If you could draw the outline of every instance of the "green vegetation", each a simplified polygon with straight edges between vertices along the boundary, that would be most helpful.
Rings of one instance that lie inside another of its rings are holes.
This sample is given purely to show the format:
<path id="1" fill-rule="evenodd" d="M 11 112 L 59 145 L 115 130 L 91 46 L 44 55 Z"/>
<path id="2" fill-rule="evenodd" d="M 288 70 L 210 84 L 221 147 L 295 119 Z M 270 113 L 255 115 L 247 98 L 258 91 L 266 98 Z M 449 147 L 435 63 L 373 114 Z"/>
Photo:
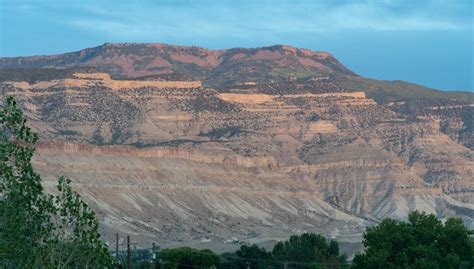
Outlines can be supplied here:
<path id="1" fill-rule="evenodd" d="M 338 242 L 334 240 L 328 241 L 319 234 L 307 233 L 292 236 L 286 241 L 277 243 L 271 252 L 256 245 L 243 245 L 236 252 L 223 254 L 219 256 L 208 250 L 199 250 L 186 247 L 171 249 L 165 249 L 158 253 L 155 260 L 137 260 L 133 268 L 186 268 L 267 269 L 308 269 L 318 268 L 322 269 L 331 268 L 335 269 L 350 268 L 374 268 L 403 269 L 417 268 L 441 269 L 474 268 L 474 240 L 469 237 L 470 233 L 459 218 L 450 218 L 444 223 L 433 215 L 415 211 L 409 215 L 408 222 L 385 219 L 379 225 L 367 228 L 364 234 L 364 241 L 365 251 L 356 255 L 352 263 L 346 261 L 346 254 L 340 255 Z"/>
<path id="2" fill-rule="evenodd" d="M 0 113 L 0 260 L 2 268 L 67 268 L 79 266 L 81 268 L 103 268 L 111 265 L 111 259 L 106 246 L 100 239 L 98 222 L 93 211 L 83 202 L 78 194 L 72 190 L 69 179 L 63 177 L 59 178 L 55 195 L 45 193 L 42 186 L 40 177 L 33 169 L 31 161 L 34 151 L 34 145 L 39 137 L 26 126 L 26 120 L 12 97 L 8 97 L 4 103 L 3 109 Z"/>
<path id="3" fill-rule="evenodd" d="M 366 269 L 377 268 L 403 268 L 407 269 L 414 268 L 421 269 L 425 268 L 430 269 L 451 269 L 461 268 L 462 264 L 468 268 L 474 267 L 474 252 L 473 243 L 469 238 L 469 232 L 460 219 L 454 218 L 448 219 L 444 224 L 433 214 L 428 215 L 424 213 L 420 213 L 415 211 L 409 215 L 408 222 L 399 221 L 388 219 L 383 220 L 379 225 L 368 228 L 364 234 L 364 238 L 363 243 L 366 249 L 364 253 L 356 255 L 353 261 L 355 269 L 362 268 Z M 461 261 L 469 261 L 463 264 Z"/>
<path id="4" fill-rule="evenodd" d="M 190 268 L 198 267 L 207 268 L 215 268 L 219 266 L 221 262 L 221 258 L 210 250 L 199 250 L 187 247 L 179 247 L 181 248 L 167 249 L 162 250 L 159 254 L 160 264 L 160 268 L 167 269 Z"/>
<path id="5" fill-rule="evenodd" d="M 24 68 L 14 69 L 4 68 L 0 68 L 0 82 L 7 81 L 26 81 L 30 83 L 33 83 L 41 81 L 49 81 L 58 79 L 62 79 L 70 77 L 75 73 L 91 73 L 97 70 L 93 67 L 74 67 L 72 68 Z"/>
<path id="6" fill-rule="evenodd" d="M 324 237 L 318 234 L 305 233 L 298 236 L 291 236 L 288 241 L 277 243 L 273 249 L 272 254 L 274 260 L 305 263 L 314 263 L 320 268 L 339 268 L 346 263 L 346 255 L 339 255 L 339 244 L 333 240 L 328 243 Z M 309 266 L 301 267 L 301 266 L 297 268 L 313 268 L 316 266 Z"/>
<path id="7" fill-rule="evenodd" d="M 279 268 L 307 269 L 314 268 L 349 268 L 345 255 L 339 255 L 339 246 L 337 242 L 333 240 L 328 243 L 324 237 L 318 234 L 310 233 L 303 233 L 305 234 L 291 236 L 289 240 L 277 243 L 271 252 L 267 252 L 264 248 L 261 248 L 256 245 L 247 246 L 243 245 L 239 250 L 234 253 L 226 253 L 222 255 L 224 260 L 225 268 L 243 269 L 248 268 L 256 269 Z"/>
<path id="8" fill-rule="evenodd" d="M 250 267 L 251 268 L 273 268 L 274 264 L 272 260 L 271 252 L 267 252 L 264 248 L 259 247 L 254 244 L 252 245 L 242 245 L 239 250 L 234 253 L 224 253 L 222 256 L 224 260 L 223 267 L 221 268 L 226 268 L 237 269 Z"/>
<path id="9" fill-rule="evenodd" d="M 245 269 L 249 268 L 256 269 L 282 269 L 286 268 L 299 269 L 319 268 L 323 269 L 328 268 L 349 268 L 345 255 L 339 255 L 339 244 L 335 241 L 327 242 L 323 236 L 311 233 L 305 233 L 301 235 L 294 235 L 287 241 L 278 243 L 271 252 L 269 252 L 255 244 L 251 245 L 242 245 L 239 250 L 233 253 L 225 253 L 220 256 L 208 250 L 199 250 L 186 247 L 171 249 L 164 249 L 159 253 L 155 264 L 156 268 L 208 268 Z"/>
<path id="10" fill-rule="evenodd" d="M 198 136 L 206 136 L 213 140 L 218 140 L 223 138 L 227 138 L 227 139 L 234 136 L 243 135 L 244 135 L 250 132 L 239 127 L 237 126 L 227 126 L 229 127 L 217 128 L 213 129 L 206 133 L 201 132 Z"/>
<path id="11" fill-rule="evenodd" d="M 468 92 L 456 91 L 442 91 L 428 88 L 418 85 L 402 81 L 389 81 L 369 79 L 361 77 L 347 76 L 334 76 L 334 82 L 343 88 L 349 91 L 365 91 L 370 99 L 371 97 L 379 103 L 385 103 L 393 101 L 421 101 L 454 100 L 464 103 L 470 103 L 474 101 L 474 94 Z"/>

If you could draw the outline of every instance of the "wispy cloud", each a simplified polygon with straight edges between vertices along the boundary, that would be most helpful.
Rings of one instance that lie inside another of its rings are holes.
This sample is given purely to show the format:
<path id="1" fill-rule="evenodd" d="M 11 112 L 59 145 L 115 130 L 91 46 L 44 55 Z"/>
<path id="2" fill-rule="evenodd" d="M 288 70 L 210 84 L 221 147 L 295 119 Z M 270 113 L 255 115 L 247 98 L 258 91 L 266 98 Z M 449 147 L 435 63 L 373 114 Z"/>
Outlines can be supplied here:
<path id="1" fill-rule="evenodd" d="M 350 30 L 371 31 L 447 31 L 472 28 L 472 15 L 470 11 L 472 4 L 470 0 L 450 1 L 433 0 L 429 1 L 417 1 L 413 0 L 397 1 L 386 0 L 382 1 L 285 1 L 281 0 L 267 1 L 230 1 L 226 0 L 216 1 L 205 0 L 147 1 L 129 1 L 123 2 L 111 0 L 84 0 L 79 2 L 48 0 L 40 0 L 21 3 L 8 1 L 7 8 L 11 11 L 16 9 L 17 13 L 28 12 L 32 15 L 47 16 L 51 20 L 73 27 L 116 38 L 186 37 L 190 38 L 199 37 L 246 37 L 258 36 L 263 33 L 272 34 L 282 34 L 290 32 L 321 33 Z"/>

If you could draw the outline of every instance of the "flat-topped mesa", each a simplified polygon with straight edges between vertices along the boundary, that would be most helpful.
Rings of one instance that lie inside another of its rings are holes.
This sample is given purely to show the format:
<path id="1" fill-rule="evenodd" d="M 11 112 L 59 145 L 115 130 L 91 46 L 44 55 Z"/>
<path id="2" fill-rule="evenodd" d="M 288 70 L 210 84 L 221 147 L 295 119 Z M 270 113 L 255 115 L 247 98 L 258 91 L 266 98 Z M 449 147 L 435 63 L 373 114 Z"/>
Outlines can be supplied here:
<path id="1" fill-rule="evenodd" d="M 34 89 L 44 89 L 57 86 L 69 88 L 74 87 L 87 87 L 96 84 L 115 90 L 130 89 L 135 89 L 148 87 L 155 88 L 169 88 L 188 89 L 201 88 L 201 81 L 158 81 L 136 80 L 117 80 L 111 79 L 110 75 L 106 73 L 76 73 L 70 78 L 48 81 L 43 81 L 31 84 L 25 81 L 17 82 L 10 82 L 14 87 L 25 90 Z"/>
<path id="2" fill-rule="evenodd" d="M 282 45 L 253 48 L 236 48 L 213 50 L 192 46 L 179 46 L 164 44 L 130 43 L 122 43 L 114 44 L 108 43 L 103 45 L 58 55 L 22 57 L 0 57 L 0 68 L 54 68 L 93 67 L 110 74 L 112 78 L 128 79 L 154 75 L 177 74 L 196 80 L 202 80 L 205 85 L 216 87 L 229 82 L 248 80 L 259 82 L 263 82 L 271 80 L 282 81 L 290 77 L 302 77 L 340 75 L 358 76 L 329 53 Z"/>

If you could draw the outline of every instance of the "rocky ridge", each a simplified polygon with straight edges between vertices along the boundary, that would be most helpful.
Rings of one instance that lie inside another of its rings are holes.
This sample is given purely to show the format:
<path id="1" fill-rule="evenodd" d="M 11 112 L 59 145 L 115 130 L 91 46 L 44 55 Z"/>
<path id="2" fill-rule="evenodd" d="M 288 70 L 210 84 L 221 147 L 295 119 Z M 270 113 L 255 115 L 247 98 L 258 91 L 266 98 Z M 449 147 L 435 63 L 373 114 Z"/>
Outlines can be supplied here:
<path id="1" fill-rule="evenodd" d="M 83 66 L 92 66 L 101 71 L 105 71 L 115 78 L 132 78 L 156 75 L 160 76 L 172 74 L 197 80 L 202 80 L 207 85 L 215 85 L 232 82 L 245 82 L 254 80 L 262 82 L 273 79 L 278 80 L 316 75 L 342 74 L 353 75 L 353 73 L 345 67 L 330 54 L 326 52 L 314 52 L 309 50 L 280 45 L 260 48 L 238 48 L 223 50 L 209 50 L 205 48 L 159 44 L 122 43 L 116 44 L 106 43 L 100 46 L 60 55 L 44 56 L 0 58 L 0 68 L 63 68 Z"/>

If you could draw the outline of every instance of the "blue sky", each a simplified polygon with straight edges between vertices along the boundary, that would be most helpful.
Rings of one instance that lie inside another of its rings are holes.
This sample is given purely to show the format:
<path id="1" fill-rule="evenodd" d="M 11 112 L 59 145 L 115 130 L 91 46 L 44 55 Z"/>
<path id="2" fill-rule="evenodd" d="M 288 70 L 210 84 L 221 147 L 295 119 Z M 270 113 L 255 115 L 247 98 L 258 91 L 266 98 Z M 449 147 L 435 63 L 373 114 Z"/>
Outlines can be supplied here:
<path id="1" fill-rule="evenodd" d="M 29 0 L 0 0 L 0 56 L 17 56 L 61 53 L 99 45 L 108 42 L 152 42 L 199 46 L 215 49 L 235 47 L 254 47 L 278 44 L 285 44 L 317 50 L 329 51 L 356 73 L 372 78 L 393 80 L 400 79 L 439 89 L 474 91 L 473 58 L 473 0 L 321 0 L 270 0 L 131 0 L 127 1 L 111 0 Z"/>

